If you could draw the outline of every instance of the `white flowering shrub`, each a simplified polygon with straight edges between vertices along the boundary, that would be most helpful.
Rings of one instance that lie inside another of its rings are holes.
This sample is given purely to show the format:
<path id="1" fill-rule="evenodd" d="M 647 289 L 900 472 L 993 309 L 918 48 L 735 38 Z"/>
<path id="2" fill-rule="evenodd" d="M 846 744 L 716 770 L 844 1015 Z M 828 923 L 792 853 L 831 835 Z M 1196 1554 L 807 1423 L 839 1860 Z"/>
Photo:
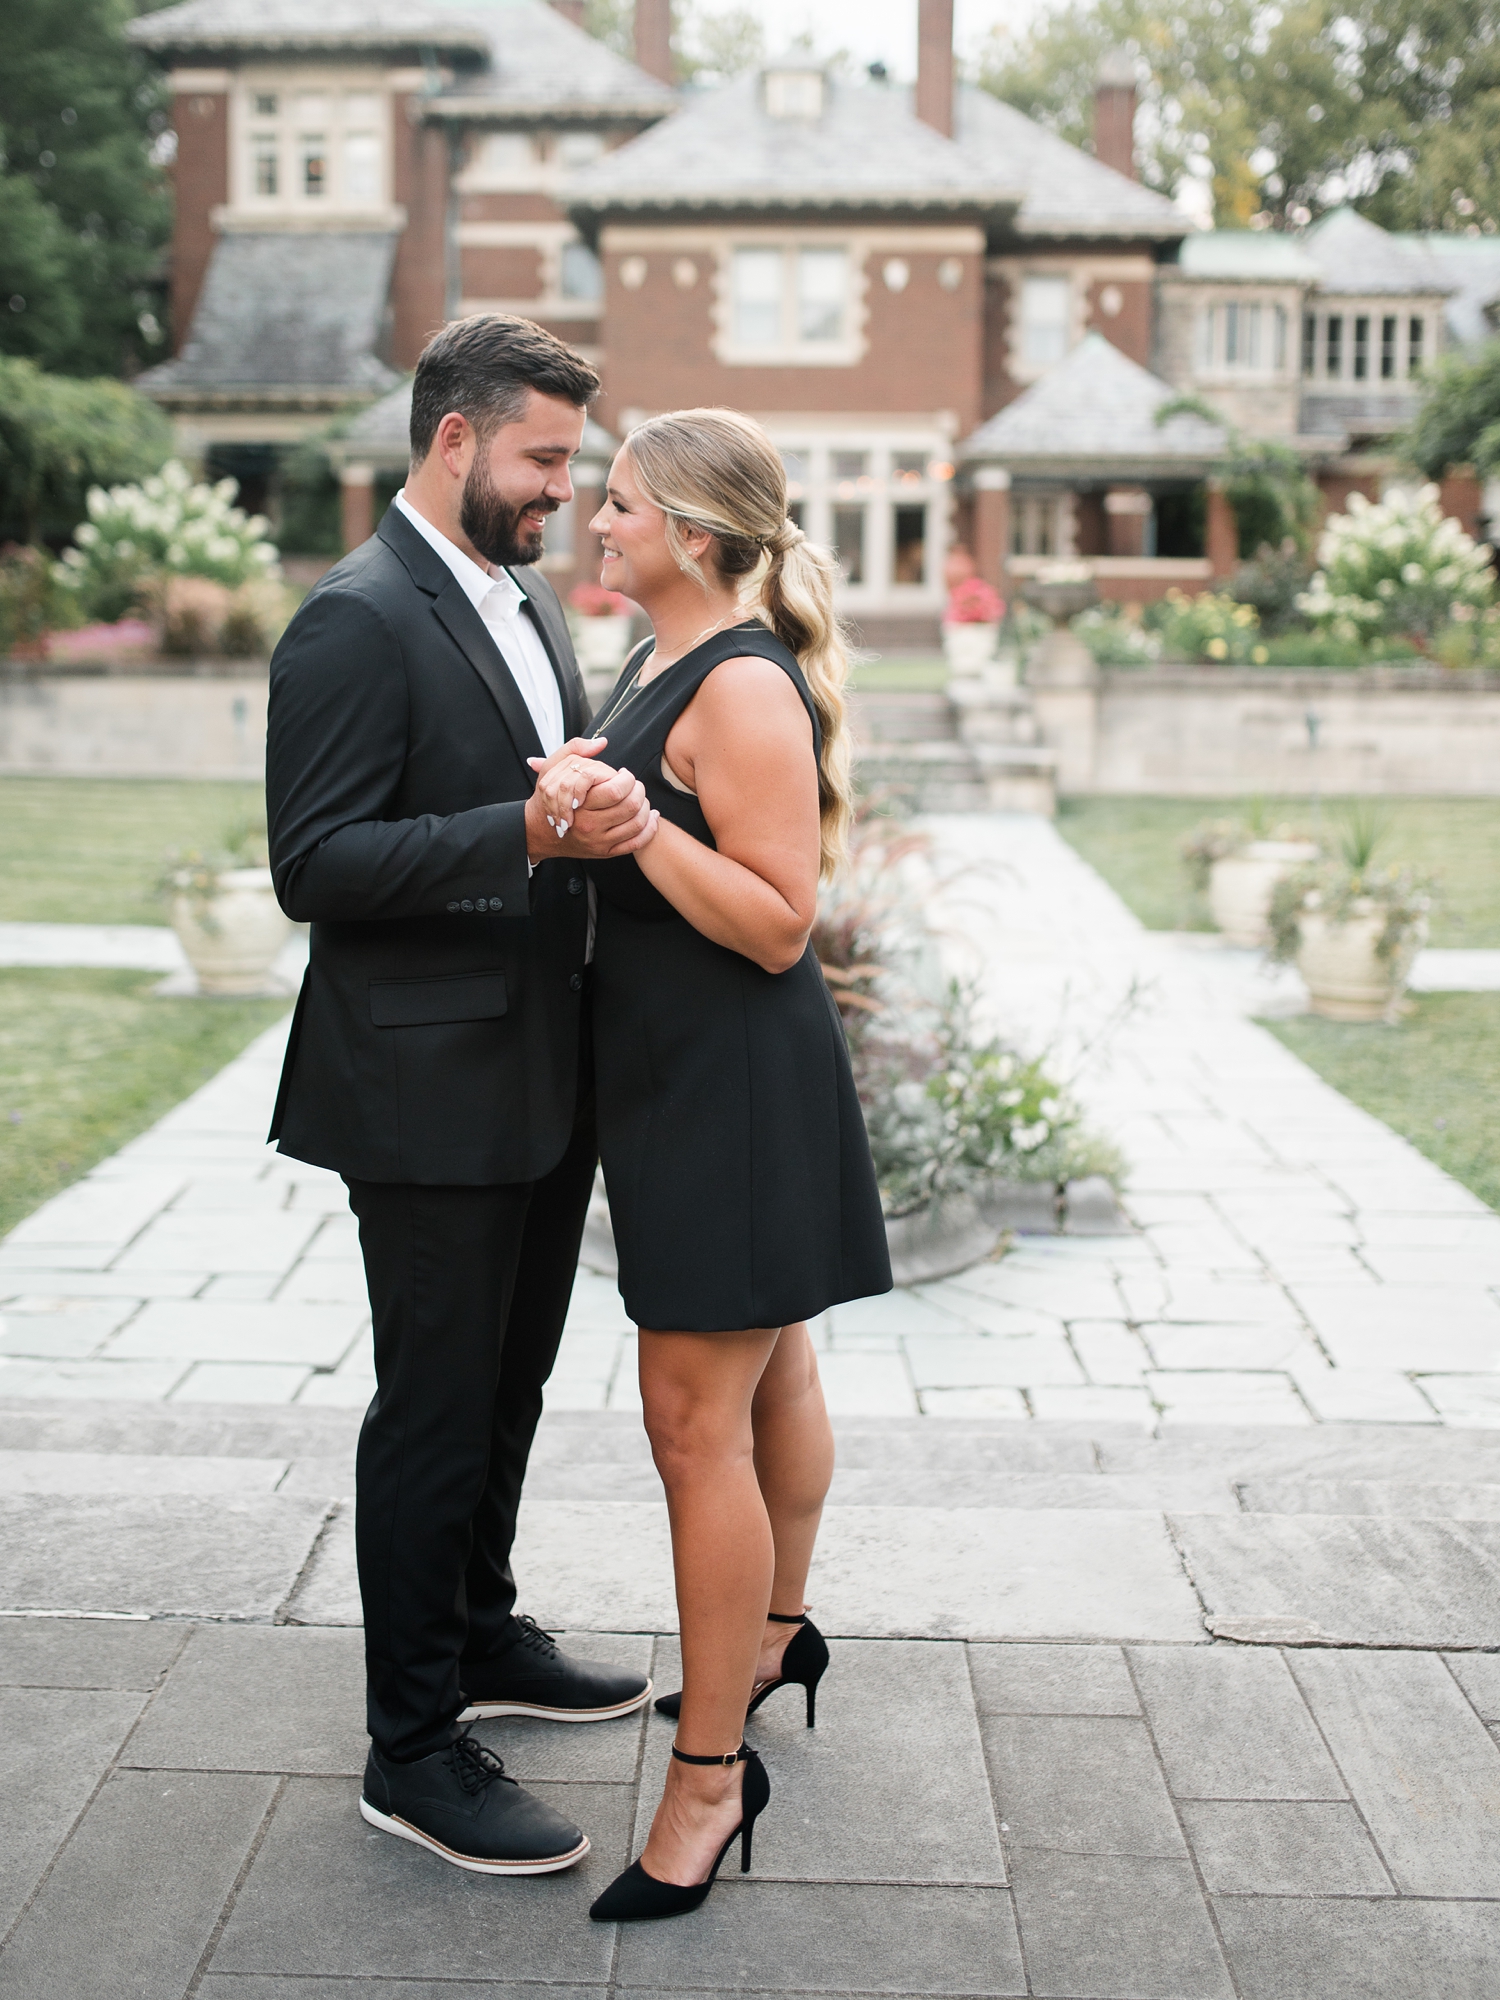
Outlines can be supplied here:
<path id="1" fill-rule="evenodd" d="M 232 589 L 278 573 L 280 555 L 268 537 L 269 523 L 263 515 L 248 515 L 234 504 L 239 488 L 232 478 L 212 484 L 194 481 L 187 468 L 175 459 L 141 483 L 90 489 L 87 498 L 88 518 L 74 530 L 74 546 L 65 551 L 56 571 L 60 582 L 78 592 L 88 613 L 101 618 L 118 618 L 134 606 L 147 605 L 173 576 L 202 578 Z"/>
<path id="2" fill-rule="evenodd" d="M 1491 613 L 1497 600 L 1489 546 L 1476 543 L 1455 520 L 1442 515 L 1437 486 L 1427 485 L 1415 490 L 1394 490 L 1379 505 L 1356 493 L 1350 495 L 1347 512 L 1329 519 L 1317 550 L 1319 568 L 1297 603 L 1304 614 L 1344 641 L 1384 635 L 1431 641 L 1453 624 L 1471 624 Z"/>

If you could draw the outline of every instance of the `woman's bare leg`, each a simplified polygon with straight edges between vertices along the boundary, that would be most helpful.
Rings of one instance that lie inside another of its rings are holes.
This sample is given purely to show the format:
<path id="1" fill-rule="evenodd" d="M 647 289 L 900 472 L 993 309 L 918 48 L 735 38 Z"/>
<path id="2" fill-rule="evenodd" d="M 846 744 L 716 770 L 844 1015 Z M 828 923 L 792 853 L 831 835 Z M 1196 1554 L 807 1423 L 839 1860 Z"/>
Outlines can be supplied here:
<path id="1" fill-rule="evenodd" d="M 805 1321 L 784 1327 L 756 1388 L 751 1408 L 755 1469 L 772 1531 L 775 1559 L 770 1610 L 789 1616 L 805 1610 L 807 1577 L 833 1467 L 834 1447 L 812 1344 Z M 755 1677 L 757 1684 L 778 1676 L 783 1652 L 798 1628 L 768 1621 L 764 1628 Z"/>
<path id="2" fill-rule="evenodd" d="M 684 1690 L 676 1743 L 688 1754 L 721 1755 L 739 1747 L 761 1646 L 776 1563 L 772 1529 L 756 1472 L 752 1406 L 758 1384 L 777 1343 L 777 1329 L 707 1335 L 641 1330 L 639 1342 L 640 1376 L 646 1429 L 667 1496 L 684 1665 Z M 714 1856 L 740 1818 L 742 1767 L 697 1767 L 673 1761 L 642 1858 L 646 1871 L 659 1880 L 689 1884 L 704 1880 Z"/>

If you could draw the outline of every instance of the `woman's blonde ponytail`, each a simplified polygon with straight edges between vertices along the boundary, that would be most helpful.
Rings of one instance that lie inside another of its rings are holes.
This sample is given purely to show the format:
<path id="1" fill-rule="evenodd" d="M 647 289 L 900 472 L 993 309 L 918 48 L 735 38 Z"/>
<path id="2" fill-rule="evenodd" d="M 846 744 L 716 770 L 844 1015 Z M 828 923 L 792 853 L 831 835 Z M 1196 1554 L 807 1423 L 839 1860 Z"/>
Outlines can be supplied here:
<path id="1" fill-rule="evenodd" d="M 834 609 L 835 564 L 830 552 L 810 542 L 788 517 L 785 472 L 779 455 L 763 427 L 734 410 L 707 408 L 678 412 L 646 420 L 626 440 L 632 464 L 644 492 L 668 517 L 668 540 L 681 568 L 707 582 L 680 540 L 684 526 L 707 530 L 716 539 L 716 566 L 726 582 L 742 581 L 746 613 L 758 616 L 797 659 L 811 696 L 821 732 L 819 766 L 821 874 L 832 876 L 844 860 L 853 801 L 850 746 L 844 691 L 849 667 L 847 643 Z"/>

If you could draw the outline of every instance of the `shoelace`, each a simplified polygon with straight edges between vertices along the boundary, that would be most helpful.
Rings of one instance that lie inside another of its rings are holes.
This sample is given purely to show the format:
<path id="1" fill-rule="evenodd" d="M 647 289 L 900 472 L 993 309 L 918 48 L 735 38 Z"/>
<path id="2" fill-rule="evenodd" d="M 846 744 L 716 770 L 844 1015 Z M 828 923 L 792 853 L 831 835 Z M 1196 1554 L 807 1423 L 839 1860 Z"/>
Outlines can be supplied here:
<path id="1" fill-rule="evenodd" d="M 550 1657 L 558 1651 L 552 1634 L 545 1631 L 529 1616 L 517 1615 L 514 1622 L 520 1629 L 516 1636 L 517 1641 Z"/>
<path id="2" fill-rule="evenodd" d="M 466 1731 L 452 1742 L 449 1754 L 449 1761 L 465 1791 L 471 1794 L 479 1792 L 498 1780 L 515 1783 L 506 1776 L 502 1759 L 483 1744 L 475 1740 Z"/>

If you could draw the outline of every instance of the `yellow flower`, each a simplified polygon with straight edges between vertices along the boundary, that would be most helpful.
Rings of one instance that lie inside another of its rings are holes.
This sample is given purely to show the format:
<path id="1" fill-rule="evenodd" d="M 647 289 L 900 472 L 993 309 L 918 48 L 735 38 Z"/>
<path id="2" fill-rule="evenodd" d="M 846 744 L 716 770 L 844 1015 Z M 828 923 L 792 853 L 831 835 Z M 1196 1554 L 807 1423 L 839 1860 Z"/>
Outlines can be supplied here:
<path id="1" fill-rule="evenodd" d="M 1216 637 L 1209 641 L 1206 648 L 1207 654 L 1215 660 L 1223 660 L 1227 655 L 1228 648 L 1225 639 Z"/>
<path id="2" fill-rule="evenodd" d="M 1257 645 L 1252 650 L 1251 659 L 1254 664 L 1265 664 L 1269 658 L 1268 649 L 1263 645 Z"/>

